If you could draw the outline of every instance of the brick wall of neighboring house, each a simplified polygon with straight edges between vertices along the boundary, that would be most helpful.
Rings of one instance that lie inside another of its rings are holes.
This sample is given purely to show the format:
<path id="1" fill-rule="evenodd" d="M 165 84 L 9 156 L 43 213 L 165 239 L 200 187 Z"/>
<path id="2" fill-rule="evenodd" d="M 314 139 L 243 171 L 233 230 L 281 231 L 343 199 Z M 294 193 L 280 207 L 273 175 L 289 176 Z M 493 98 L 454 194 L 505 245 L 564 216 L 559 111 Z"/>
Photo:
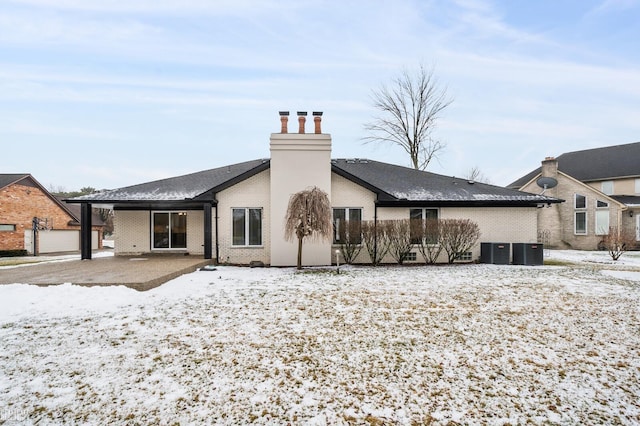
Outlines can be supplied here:
<path id="1" fill-rule="evenodd" d="M 554 188 L 548 189 L 544 194 L 549 196 L 564 199 L 565 203 L 554 204 L 549 207 L 538 209 L 538 227 L 540 231 L 548 231 L 550 238 L 549 246 L 553 248 L 588 250 L 596 250 L 603 237 L 596 232 L 596 219 L 597 201 L 600 200 L 609 203 L 609 226 L 619 226 L 620 211 L 621 206 L 613 200 L 594 188 L 562 173 L 557 173 L 553 177 L 557 179 L 558 185 Z M 575 193 L 586 197 L 586 209 L 582 210 L 586 212 L 587 221 L 586 234 L 575 234 L 575 212 L 579 210 L 575 209 Z M 541 190 L 534 181 L 521 189 L 528 192 L 540 192 Z"/>
<path id="2" fill-rule="evenodd" d="M 78 227 L 68 226 L 69 221 L 74 219 L 44 192 L 36 186 L 25 185 L 18 183 L 7 186 L 0 191 L 0 224 L 14 224 L 16 228 L 15 232 L 4 231 L 0 232 L 0 250 L 24 249 L 25 230 L 31 231 L 33 217 L 47 218 L 53 221 L 53 229 L 78 229 Z"/>

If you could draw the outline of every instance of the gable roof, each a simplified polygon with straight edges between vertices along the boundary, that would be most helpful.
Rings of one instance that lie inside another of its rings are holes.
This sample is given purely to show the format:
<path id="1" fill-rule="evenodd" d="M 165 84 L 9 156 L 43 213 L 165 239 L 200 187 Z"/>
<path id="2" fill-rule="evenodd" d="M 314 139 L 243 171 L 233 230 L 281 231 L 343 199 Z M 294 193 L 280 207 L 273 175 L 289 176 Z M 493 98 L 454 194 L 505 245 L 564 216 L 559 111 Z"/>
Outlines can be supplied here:
<path id="1" fill-rule="evenodd" d="M 585 182 L 627 177 L 640 177 L 640 142 L 611 146 L 565 153 L 557 157 L 558 169 L 568 175 L 580 181 Z M 530 181 L 541 172 L 541 166 L 508 185 L 509 188 L 520 188 Z"/>
<path id="2" fill-rule="evenodd" d="M 528 193 L 512 189 L 471 181 L 467 179 L 452 177 L 376 161 L 363 159 L 338 159 L 332 161 L 333 171 L 357 183 L 362 183 L 378 194 L 378 204 L 382 206 L 388 205 L 399 206 L 425 205 L 452 206 L 500 206 L 533 205 L 541 203 L 556 203 L 562 200 L 542 195 Z"/>
<path id="3" fill-rule="evenodd" d="M 498 206 L 510 206 L 531 205 L 560 202 L 561 200 L 541 195 L 532 194 L 505 188 L 432 173 L 365 159 L 337 159 L 331 161 L 332 171 L 376 193 L 378 205 L 401 206 L 421 205 Z M 94 204 L 108 204 L 138 208 L 166 206 L 201 208 L 203 202 L 215 202 L 215 194 L 270 167 L 270 161 L 265 158 L 199 172 L 87 195 L 67 200 L 73 203 L 90 202 Z"/>
<path id="4" fill-rule="evenodd" d="M 79 215 L 74 214 L 70 207 L 60 199 L 52 194 L 45 188 L 30 174 L 0 174 L 0 190 L 10 185 L 18 183 L 22 185 L 30 186 L 38 188 L 67 214 L 74 220 L 79 222 Z"/>

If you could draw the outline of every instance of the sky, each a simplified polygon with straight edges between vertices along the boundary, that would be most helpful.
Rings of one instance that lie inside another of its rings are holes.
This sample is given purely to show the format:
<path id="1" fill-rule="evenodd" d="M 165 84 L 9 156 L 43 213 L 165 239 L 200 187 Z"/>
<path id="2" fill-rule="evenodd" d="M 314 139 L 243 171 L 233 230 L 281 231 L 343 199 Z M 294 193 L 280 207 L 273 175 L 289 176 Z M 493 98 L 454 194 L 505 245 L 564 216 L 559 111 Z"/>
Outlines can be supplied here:
<path id="1" fill-rule="evenodd" d="M 506 185 L 537 167 L 544 158 L 572 151 L 640 141 L 640 0 L 449 0 L 340 1 L 326 0 L 1 0 L 0 9 L 0 173 L 30 173 L 48 189 L 73 191 L 85 187 L 111 189 L 261 158 L 269 158 L 269 134 L 280 131 L 278 111 L 291 111 L 290 130 L 297 131 L 295 111 L 323 111 L 323 132 L 332 134 L 332 158 L 364 158 L 410 166 L 409 156 L 396 145 L 364 144 L 365 126 L 376 114 L 371 93 L 406 71 L 413 72 L 423 65 L 433 70 L 438 83 L 454 100 L 437 121 L 434 136 L 447 146 L 428 171 L 463 178 L 475 167 L 493 184 Z"/>

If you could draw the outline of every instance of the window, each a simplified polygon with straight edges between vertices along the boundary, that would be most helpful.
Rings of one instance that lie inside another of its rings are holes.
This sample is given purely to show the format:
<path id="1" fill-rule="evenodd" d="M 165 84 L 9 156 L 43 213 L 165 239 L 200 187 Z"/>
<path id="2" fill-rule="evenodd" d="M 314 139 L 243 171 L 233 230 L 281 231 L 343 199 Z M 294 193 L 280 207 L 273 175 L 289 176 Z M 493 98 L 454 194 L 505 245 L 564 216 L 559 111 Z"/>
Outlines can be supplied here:
<path id="1" fill-rule="evenodd" d="M 586 210 L 587 202 L 586 196 L 578 194 L 575 194 L 574 199 L 574 207 L 576 210 L 574 213 L 574 230 L 575 234 L 582 235 L 587 235 L 587 214 Z"/>
<path id="2" fill-rule="evenodd" d="M 610 219 L 609 210 L 609 203 L 597 199 L 596 205 L 597 209 L 595 215 L 595 235 L 607 235 L 609 232 L 609 217 Z"/>
<path id="3" fill-rule="evenodd" d="M 0 231 L 6 231 L 11 232 L 16 230 L 16 225 L 14 224 L 0 224 Z"/>
<path id="4" fill-rule="evenodd" d="M 232 208 L 232 246 L 262 246 L 262 208 Z"/>
<path id="5" fill-rule="evenodd" d="M 468 252 L 464 252 L 459 254 L 457 258 L 457 260 L 464 261 L 471 261 L 473 256 L 473 253 L 469 251 Z"/>
<path id="6" fill-rule="evenodd" d="M 586 212 L 580 212 L 576 211 L 575 214 L 575 234 L 586 234 L 587 232 L 586 216 Z"/>
<path id="7" fill-rule="evenodd" d="M 436 244 L 438 237 L 432 227 L 430 227 L 428 222 L 437 221 L 438 217 L 438 209 L 432 208 L 415 208 L 410 210 L 410 218 L 411 222 L 420 220 L 425 224 L 425 228 L 422 228 L 426 244 Z M 420 244 L 422 235 L 416 235 L 417 231 L 414 226 L 411 226 L 411 238 L 413 244 Z"/>
<path id="8" fill-rule="evenodd" d="M 334 236 L 333 241 L 334 244 L 344 244 L 346 243 L 361 244 L 361 232 L 362 210 L 361 208 L 334 208 L 333 211 Z"/>
<path id="9" fill-rule="evenodd" d="M 154 212 L 152 225 L 153 233 L 153 249 L 185 249 L 187 246 L 187 212 Z"/>
<path id="10" fill-rule="evenodd" d="M 640 194 L 640 178 L 636 178 L 635 181 L 635 192 L 636 194 Z"/>
<path id="11" fill-rule="evenodd" d="M 603 181 L 601 184 L 601 190 L 604 194 L 608 195 L 612 195 L 614 192 L 614 182 L 612 181 Z"/>
<path id="12" fill-rule="evenodd" d="M 416 252 L 408 252 L 405 259 L 407 261 L 415 261 L 417 260 L 417 256 Z"/>

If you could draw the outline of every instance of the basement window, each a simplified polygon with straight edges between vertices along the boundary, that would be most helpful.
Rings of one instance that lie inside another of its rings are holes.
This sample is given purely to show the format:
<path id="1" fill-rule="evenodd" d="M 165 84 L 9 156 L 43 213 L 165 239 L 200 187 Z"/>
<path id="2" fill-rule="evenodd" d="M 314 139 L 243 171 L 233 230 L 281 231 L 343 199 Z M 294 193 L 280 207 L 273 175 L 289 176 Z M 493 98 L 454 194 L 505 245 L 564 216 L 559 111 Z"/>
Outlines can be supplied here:
<path id="1" fill-rule="evenodd" d="M 16 225 L 14 224 L 0 224 L 0 231 L 13 232 L 16 230 Z"/>

